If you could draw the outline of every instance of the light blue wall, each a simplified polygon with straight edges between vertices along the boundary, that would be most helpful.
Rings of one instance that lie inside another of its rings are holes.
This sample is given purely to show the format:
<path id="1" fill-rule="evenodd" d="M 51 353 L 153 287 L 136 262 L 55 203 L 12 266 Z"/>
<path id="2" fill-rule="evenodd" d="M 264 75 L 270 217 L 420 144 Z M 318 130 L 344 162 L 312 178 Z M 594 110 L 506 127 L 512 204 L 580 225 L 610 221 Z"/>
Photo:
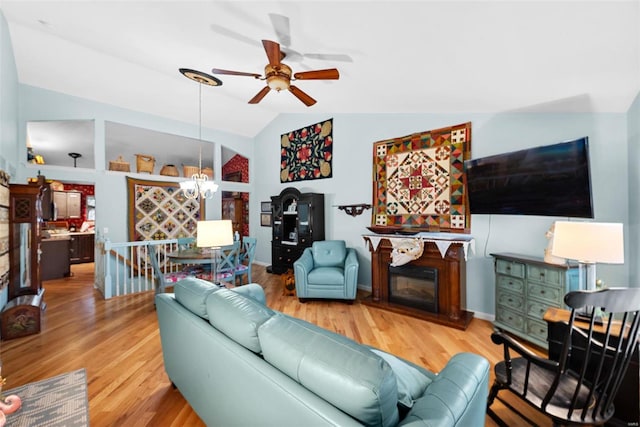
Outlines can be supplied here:
<path id="1" fill-rule="evenodd" d="M 0 12 L 0 169 L 10 174 L 11 178 L 15 175 L 16 171 L 17 122 L 18 88 L 17 70 L 7 23 L 3 15 Z M 5 287 L 0 293 L 0 308 L 6 304 L 8 297 L 8 287 Z"/>
<path id="2" fill-rule="evenodd" d="M 352 217 L 337 209 L 336 204 L 372 203 L 372 158 L 373 143 L 380 140 L 472 121 L 472 158 L 541 145 L 545 145 L 585 136 L 589 137 L 594 202 L 597 221 L 613 221 L 628 224 L 628 168 L 626 160 L 627 144 L 626 114 L 536 114 L 530 113 L 472 114 L 362 114 L 327 114 L 283 115 L 276 119 L 255 138 L 255 157 L 263 160 L 265 166 L 255 169 L 254 201 L 267 200 L 289 185 L 301 190 L 325 193 L 326 239 L 342 239 L 358 250 L 361 263 L 359 284 L 370 287 L 370 256 L 362 238 L 371 222 L 371 209 L 359 217 Z M 467 286 L 465 306 L 469 310 L 490 315 L 494 313 L 493 259 L 488 255 L 493 252 L 513 252 L 542 257 L 547 243 L 545 233 L 554 221 L 566 218 L 473 215 L 471 222 L 471 233 L 475 239 L 476 253 L 470 255 L 467 265 Z M 280 134 L 333 117 L 334 120 L 333 178 L 282 185 L 279 179 Z M 627 264 L 623 266 L 598 266 L 598 275 L 608 283 L 627 283 Z M 271 228 L 261 227 L 256 231 L 259 243 L 256 260 L 269 263 Z M 257 223 L 258 206 L 252 206 L 252 224 Z"/>
<path id="3" fill-rule="evenodd" d="M 625 257 L 626 262 L 629 267 L 629 282 L 630 286 L 640 286 L 640 263 L 636 261 L 640 258 L 640 168 L 637 167 L 640 163 L 640 93 L 635 99 L 628 113 L 628 141 L 629 151 L 628 155 L 629 185 L 629 191 L 628 195 L 629 203 L 629 215 L 628 232 L 629 240 L 628 251 Z"/>
<path id="4" fill-rule="evenodd" d="M 0 149 L 0 168 L 12 176 L 16 173 L 17 129 L 18 82 L 17 71 L 8 26 L 3 14 L 0 13 Z"/>
<path id="5" fill-rule="evenodd" d="M 126 176 L 131 175 L 139 178 L 169 181 L 174 179 L 166 177 L 118 173 L 105 170 L 110 159 L 105 159 L 105 122 L 110 121 L 191 138 L 198 133 L 197 125 L 172 120 L 75 97 L 26 85 L 20 85 L 19 91 L 20 99 L 19 132 L 18 141 L 26 141 L 26 122 L 37 120 L 56 120 L 89 119 L 95 120 L 95 148 L 96 170 L 42 165 L 34 165 L 21 161 L 18 169 L 17 182 L 25 182 L 28 177 L 37 175 L 38 170 L 49 179 L 95 184 L 96 202 L 96 229 L 101 236 L 108 229 L 107 236 L 114 242 L 128 241 L 127 195 Z M 221 147 L 225 146 L 238 153 L 249 158 L 253 157 L 253 144 L 251 139 L 220 131 L 202 128 L 202 141 L 213 143 L 215 179 L 221 185 L 213 200 L 207 200 L 206 209 L 206 219 L 220 219 L 221 192 L 230 185 L 236 187 L 243 184 L 227 184 L 220 182 L 221 160 Z M 18 144 L 18 154 L 20 159 L 26 159 L 26 144 Z"/>

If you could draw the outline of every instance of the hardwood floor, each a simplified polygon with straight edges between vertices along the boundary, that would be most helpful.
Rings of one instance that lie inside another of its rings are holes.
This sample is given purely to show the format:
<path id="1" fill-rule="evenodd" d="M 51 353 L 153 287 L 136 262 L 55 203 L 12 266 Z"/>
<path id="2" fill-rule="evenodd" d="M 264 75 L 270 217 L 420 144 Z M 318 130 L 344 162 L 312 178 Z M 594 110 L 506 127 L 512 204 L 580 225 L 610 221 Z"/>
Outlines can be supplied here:
<path id="1" fill-rule="evenodd" d="M 164 370 L 152 292 L 106 300 L 93 287 L 93 264 L 72 265 L 74 277 L 44 282 L 46 307 L 41 334 L 1 342 L 2 374 L 8 378 L 4 390 L 84 367 L 87 371 L 91 426 L 205 426 L 178 391 L 173 389 Z M 253 265 L 253 280 L 264 287 L 270 307 L 345 335 L 357 341 L 378 347 L 435 371 L 440 371 L 453 354 L 468 351 L 485 355 L 493 366 L 501 357 L 501 349 L 492 344 L 489 337 L 492 329 L 491 322 L 474 319 L 466 332 L 355 303 L 351 305 L 337 301 L 312 301 L 302 305 L 296 298 L 283 296 L 279 276 L 267 273 L 264 267 Z M 522 421 L 497 401 L 493 407 L 510 426 L 523 425 Z M 552 425 L 546 418 L 534 414 L 533 419 L 541 426 Z M 511 400 L 528 414 L 533 414 L 531 410 Z M 486 426 L 496 426 L 494 422 L 487 417 Z"/>

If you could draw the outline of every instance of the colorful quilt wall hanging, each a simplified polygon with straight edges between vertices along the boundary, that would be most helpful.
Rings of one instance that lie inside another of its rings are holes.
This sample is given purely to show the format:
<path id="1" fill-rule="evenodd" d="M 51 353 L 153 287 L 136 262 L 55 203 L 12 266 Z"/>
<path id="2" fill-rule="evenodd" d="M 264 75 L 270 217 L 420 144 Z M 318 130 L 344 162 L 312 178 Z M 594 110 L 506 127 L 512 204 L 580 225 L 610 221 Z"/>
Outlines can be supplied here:
<path id="1" fill-rule="evenodd" d="M 9 250 L 9 215 L 10 191 L 9 182 L 10 178 L 8 174 L 2 170 L 0 170 L 0 289 L 2 289 L 9 284 L 10 255 Z"/>
<path id="2" fill-rule="evenodd" d="M 328 178 L 332 178 L 332 152 L 333 144 L 332 131 L 333 127 L 332 118 L 328 120 L 298 129 L 281 135 L 281 154 L 280 175 L 281 183 Z"/>
<path id="3" fill-rule="evenodd" d="M 181 190 L 178 183 L 143 180 L 127 177 L 128 201 L 129 235 L 129 241 L 160 240 L 187 237 L 192 237 L 196 235 L 197 221 L 204 219 L 204 204 L 201 204 L 199 199 L 187 199 Z"/>
<path id="4" fill-rule="evenodd" d="M 463 233 L 470 233 L 470 216 L 467 205 L 464 181 L 464 161 L 471 157 L 471 122 L 452 126 L 413 134 L 401 137 L 375 142 L 373 149 L 373 202 L 372 225 L 381 229 L 406 228 L 414 228 L 426 231 L 443 231 Z"/>

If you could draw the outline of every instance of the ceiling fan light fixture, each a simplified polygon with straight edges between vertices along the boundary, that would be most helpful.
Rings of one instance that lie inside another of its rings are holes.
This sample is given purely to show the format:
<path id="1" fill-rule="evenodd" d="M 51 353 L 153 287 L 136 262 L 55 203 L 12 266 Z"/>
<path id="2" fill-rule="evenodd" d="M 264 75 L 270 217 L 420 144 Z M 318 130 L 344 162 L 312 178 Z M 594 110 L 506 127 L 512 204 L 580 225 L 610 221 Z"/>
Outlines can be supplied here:
<path id="1" fill-rule="evenodd" d="M 267 85 L 273 90 L 279 91 L 283 90 L 287 90 L 289 88 L 290 84 L 289 80 L 277 75 L 276 76 L 268 77 L 267 80 Z"/>
<path id="2" fill-rule="evenodd" d="M 285 64 L 281 63 L 277 66 L 273 66 L 270 64 L 265 67 L 265 71 L 266 81 L 270 89 L 278 91 L 285 90 L 289 90 L 292 71 L 290 67 Z"/>

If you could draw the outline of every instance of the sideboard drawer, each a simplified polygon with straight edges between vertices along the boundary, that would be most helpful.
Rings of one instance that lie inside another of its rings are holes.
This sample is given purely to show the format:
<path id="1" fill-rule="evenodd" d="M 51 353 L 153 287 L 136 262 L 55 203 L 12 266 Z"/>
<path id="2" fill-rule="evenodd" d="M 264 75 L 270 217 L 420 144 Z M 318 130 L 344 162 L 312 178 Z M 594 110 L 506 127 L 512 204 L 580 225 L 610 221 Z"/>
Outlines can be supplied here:
<path id="1" fill-rule="evenodd" d="M 523 310 L 524 306 L 524 298 L 521 293 L 520 295 L 509 292 L 500 292 L 498 295 L 498 299 L 497 303 L 502 306 L 509 308 L 515 309 L 519 311 Z"/>
<path id="2" fill-rule="evenodd" d="M 561 275 L 559 270 L 547 268 L 535 265 L 528 265 L 527 276 L 528 280 L 532 280 L 552 285 L 557 285 L 561 284 Z"/>
<path id="3" fill-rule="evenodd" d="M 532 283 L 529 283 L 527 289 L 527 297 L 543 300 L 549 303 L 553 306 L 560 306 L 562 299 L 564 295 L 564 290 L 556 287 L 545 286 Z"/>
<path id="4" fill-rule="evenodd" d="M 524 332 L 524 317 L 520 314 L 508 309 L 500 309 L 496 315 L 496 319 L 500 322 L 511 328 L 519 331 Z"/>
<path id="5" fill-rule="evenodd" d="M 497 285 L 499 290 L 505 290 L 513 292 L 522 294 L 524 289 L 524 281 L 522 280 L 507 276 L 498 275 L 496 279 L 497 281 Z"/>
<path id="6" fill-rule="evenodd" d="M 547 338 L 547 324 L 543 321 L 539 321 L 532 319 L 528 318 L 526 321 L 526 333 L 535 339 L 540 340 L 538 341 L 546 342 Z"/>
<path id="7" fill-rule="evenodd" d="M 525 265 L 521 263 L 513 261 L 498 259 L 496 262 L 496 272 L 498 273 L 521 278 L 525 278 Z"/>

